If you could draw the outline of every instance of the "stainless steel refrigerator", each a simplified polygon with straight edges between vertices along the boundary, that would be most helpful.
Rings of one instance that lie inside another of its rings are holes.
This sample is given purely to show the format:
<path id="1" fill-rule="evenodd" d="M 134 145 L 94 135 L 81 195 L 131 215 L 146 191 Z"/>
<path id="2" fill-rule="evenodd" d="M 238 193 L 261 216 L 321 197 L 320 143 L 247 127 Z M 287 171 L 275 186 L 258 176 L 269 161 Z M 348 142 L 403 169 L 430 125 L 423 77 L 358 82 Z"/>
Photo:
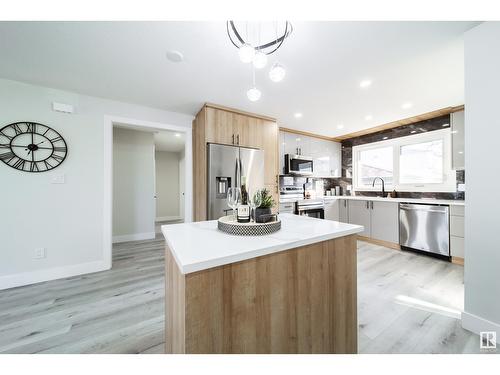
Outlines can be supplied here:
<path id="1" fill-rule="evenodd" d="M 231 209 L 227 204 L 227 192 L 230 187 L 241 187 L 242 176 L 246 176 L 246 181 L 247 189 L 251 191 L 264 187 L 264 152 L 260 150 L 242 147 L 214 144 L 208 144 L 208 200 L 208 220 L 215 220 L 223 216 L 231 214 Z"/>

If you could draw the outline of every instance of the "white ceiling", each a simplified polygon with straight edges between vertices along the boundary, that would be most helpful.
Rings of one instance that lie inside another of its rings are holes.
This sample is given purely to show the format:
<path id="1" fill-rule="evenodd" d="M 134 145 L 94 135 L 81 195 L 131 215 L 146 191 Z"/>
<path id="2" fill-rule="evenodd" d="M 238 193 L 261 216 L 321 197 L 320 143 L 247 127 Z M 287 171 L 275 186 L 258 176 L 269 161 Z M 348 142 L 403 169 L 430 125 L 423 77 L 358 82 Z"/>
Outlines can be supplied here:
<path id="1" fill-rule="evenodd" d="M 270 56 L 268 67 L 256 73 L 257 85 L 262 91 L 262 99 L 255 103 L 249 102 L 245 94 L 251 83 L 251 67 L 239 61 L 236 48 L 228 41 L 224 22 L 0 22 L 0 77 L 7 78 L 195 115 L 204 102 L 210 102 L 276 117 L 280 125 L 330 136 L 339 135 L 445 107 L 464 104 L 463 33 L 477 24 L 473 22 L 293 22 L 294 31 L 278 52 Z M 267 76 L 268 68 L 276 60 L 287 67 L 287 75 L 282 83 L 272 83 Z M 166 59 L 166 50 L 180 50 L 185 56 L 184 62 L 175 64 Z M 369 88 L 361 89 L 358 84 L 365 79 L 373 80 Z M 414 104 L 409 110 L 400 107 L 407 101 Z M 294 112 L 304 113 L 300 120 L 293 117 Z M 374 117 L 371 121 L 364 120 L 367 115 Z M 345 124 L 339 131 L 338 124 Z"/>
<path id="2" fill-rule="evenodd" d="M 179 133 L 171 131 L 165 131 L 161 130 L 163 131 L 158 131 L 154 133 L 154 141 L 156 151 L 181 152 L 184 148 L 185 138 L 183 133 Z"/>

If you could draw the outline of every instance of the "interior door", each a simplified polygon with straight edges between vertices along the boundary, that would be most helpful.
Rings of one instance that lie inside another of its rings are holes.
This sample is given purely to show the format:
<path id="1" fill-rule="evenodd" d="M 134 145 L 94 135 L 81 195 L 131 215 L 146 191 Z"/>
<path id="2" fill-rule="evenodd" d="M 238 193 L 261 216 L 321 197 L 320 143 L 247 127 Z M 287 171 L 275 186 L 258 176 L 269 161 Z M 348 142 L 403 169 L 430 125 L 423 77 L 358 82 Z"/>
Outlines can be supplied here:
<path id="1" fill-rule="evenodd" d="M 362 200 L 350 200 L 349 205 L 349 222 L 352 224 L 362 225 L 364 228 L 363 232 L 359 233 L 359 235 L 367 237 L 371 237 L 371 213 L 369 204 L 370 202 Z"/>

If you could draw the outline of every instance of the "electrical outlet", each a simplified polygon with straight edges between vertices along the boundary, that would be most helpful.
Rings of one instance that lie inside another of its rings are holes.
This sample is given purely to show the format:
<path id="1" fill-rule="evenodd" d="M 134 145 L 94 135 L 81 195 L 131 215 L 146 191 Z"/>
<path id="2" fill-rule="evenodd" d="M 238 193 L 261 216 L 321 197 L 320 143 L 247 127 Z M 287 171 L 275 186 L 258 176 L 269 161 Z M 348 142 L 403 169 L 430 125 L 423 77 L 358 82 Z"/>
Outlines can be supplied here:
<path id="1" fill-rule="evenodd" d="M 35 254 L 34 258 L 37 259 L 41 259 L 46 258 L 46 249 L 44 248 L 36 248 L 35 250 Z"/>
<path id="2" fill-rule="evenodd" d="M 51 183 L 54 184 L 64 184 L 65 182 L 65 174 L 56 174 L 58 175 L 53 175 L 51 178 Z"/>
<path id="3" fill-rule="evenodd" d="M 457 191 L 462 192 L 466 191 L 465 190 L 465 184 L 458 184 L 457 189 Z"/>

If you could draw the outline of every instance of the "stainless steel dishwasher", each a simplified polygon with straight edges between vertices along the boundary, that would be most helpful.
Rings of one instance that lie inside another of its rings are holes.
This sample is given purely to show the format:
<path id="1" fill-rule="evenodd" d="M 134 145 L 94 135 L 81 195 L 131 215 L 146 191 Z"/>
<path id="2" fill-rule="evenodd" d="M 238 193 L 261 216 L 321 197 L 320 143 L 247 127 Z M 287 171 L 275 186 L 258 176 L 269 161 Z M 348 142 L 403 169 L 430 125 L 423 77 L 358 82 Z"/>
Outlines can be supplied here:
<path id="1" fill-rule="evenodd" d="M 400 203 L 399 208 L 399 234 L 400 244 L 402 247 L 436 254 L 443 256 L 450 257 L 449 214 L 449 206 L 424 204 L 418 204 Z"/>

